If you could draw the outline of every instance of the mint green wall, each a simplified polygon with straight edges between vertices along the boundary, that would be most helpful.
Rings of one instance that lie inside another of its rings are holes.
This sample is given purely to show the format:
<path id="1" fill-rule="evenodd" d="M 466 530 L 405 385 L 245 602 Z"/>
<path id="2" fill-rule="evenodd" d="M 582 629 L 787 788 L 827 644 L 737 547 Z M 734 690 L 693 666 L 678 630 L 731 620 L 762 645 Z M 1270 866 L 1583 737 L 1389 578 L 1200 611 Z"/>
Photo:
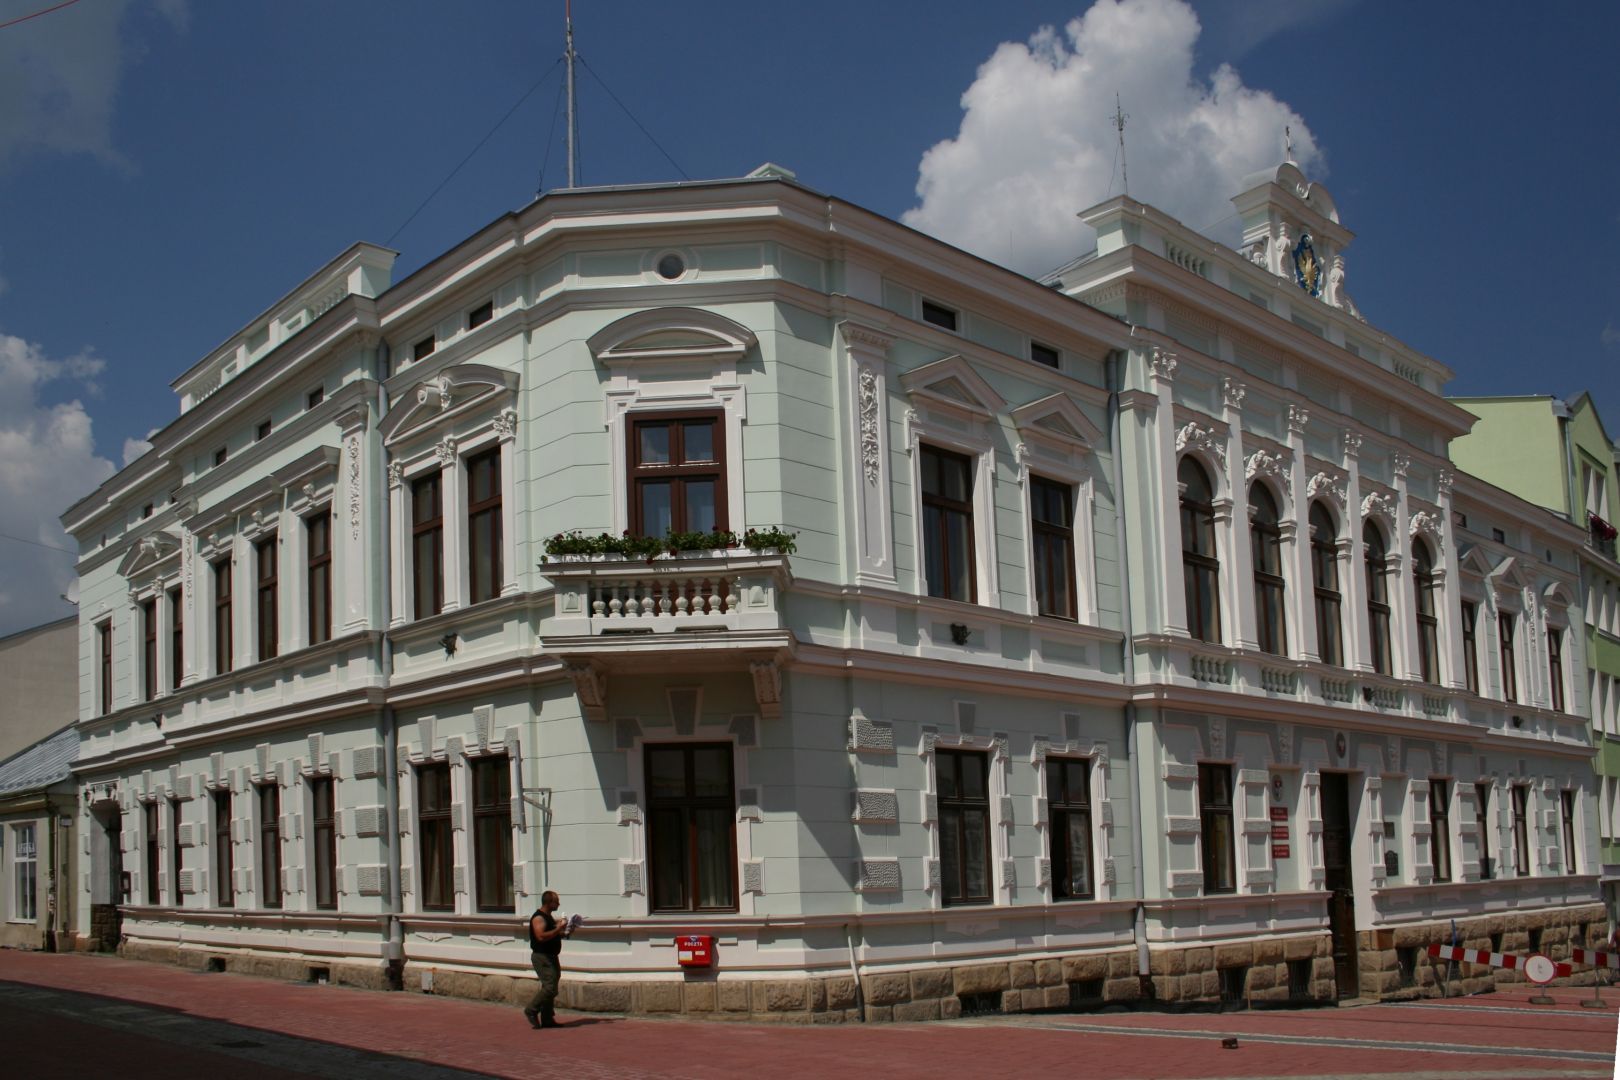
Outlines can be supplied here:
<path id="1" fill-rule="evenodd" d="M 1607 501 L 1608 519 L 1620 516 L 1620 476 L 1616 475 L 1614 446 L 1590 398 L 1583 396 L 1572 409 L 1569 424 L 1569 435 L 1574 450 L 1575 496 L 1577 503 L 1577 523 L 1584 523 L 1587 512 L 1602 513 L 1602 508 L 1588 506 L 1582 478 L 1581 464 L 1585 463 L 1596 467 L 1605 475 L 1605 484 L 1608 490 Z"/>
<path id="2" fill-rule="evenodd" d="M 1566 489 L 1557 480 L 1565 475 L 1565 460 L 1557 421 L 1552 412 L 1552 399 L 1547 397 L 1520 398 L 1454 398 L 1450 400 L 1481 418 L 1469 434 L 1450 443 L 1450 457 L 1460 468 L 1526 500 L 1566 514 L 1569 510 Z"/>

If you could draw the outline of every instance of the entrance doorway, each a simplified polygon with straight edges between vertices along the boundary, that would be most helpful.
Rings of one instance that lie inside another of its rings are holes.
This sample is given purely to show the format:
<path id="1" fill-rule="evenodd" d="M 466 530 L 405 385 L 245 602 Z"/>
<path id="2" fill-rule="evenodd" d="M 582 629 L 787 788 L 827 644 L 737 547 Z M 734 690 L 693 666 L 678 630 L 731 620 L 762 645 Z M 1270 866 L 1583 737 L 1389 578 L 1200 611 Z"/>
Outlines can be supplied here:
<path id="1" fill-rule="evenodd" d="M 128 899 L 123 895 L 124 879 L 121 836 L 122 816 L 115 804 L 92 807 L 94 825 L 90 833 L 92 875 L 90 936 L 100 951 L 115 951 L 121 939 L 121 911 L 119 905 Z"/>
<path id="2" fill-rule="evenodd" d="M 1350 799 L 1350 773 L 1322 772 L 1321 777 L 1321 794 L 1323 829 L 1322 838 L 1326 888 L 1329 892 L 1329 922 L 1338 995 L 1341 999 L 1359 996 L 1358 947 L 1356 928 L 1352 866 L 1352 817 Z"/>

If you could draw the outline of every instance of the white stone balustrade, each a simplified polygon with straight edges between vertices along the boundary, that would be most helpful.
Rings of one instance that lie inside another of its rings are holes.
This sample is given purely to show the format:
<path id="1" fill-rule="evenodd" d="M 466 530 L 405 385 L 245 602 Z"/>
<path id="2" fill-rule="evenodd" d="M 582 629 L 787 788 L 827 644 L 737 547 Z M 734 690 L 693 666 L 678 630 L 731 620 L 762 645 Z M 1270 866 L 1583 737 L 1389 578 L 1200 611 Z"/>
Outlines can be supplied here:
<path id="1" fill-rule="evenodd" d="M 775 630 L 783 628 L 781 598 L 790 580 L 787 557 L 777 554 L 760 554 L 738 551 L 659 557 L 651 561 L 617 556 L 568 556 L 547 562 L 543 569 L 556 588 L 556 613 L 542 624 L 542 635 L 546 638 L 630 633 L 669 633 L 705 630 Z"/>

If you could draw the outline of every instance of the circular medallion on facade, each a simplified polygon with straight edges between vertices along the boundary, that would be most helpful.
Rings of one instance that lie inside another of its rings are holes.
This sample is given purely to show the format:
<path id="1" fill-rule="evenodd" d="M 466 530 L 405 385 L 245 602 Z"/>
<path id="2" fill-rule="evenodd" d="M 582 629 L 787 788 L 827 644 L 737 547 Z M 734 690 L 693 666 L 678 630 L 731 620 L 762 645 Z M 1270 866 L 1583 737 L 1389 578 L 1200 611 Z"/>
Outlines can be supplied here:
<path id="1" fill-rule="evenodd" d="M 1335 742 L 1335 750 L 1338 758 L 1343 759 L 1347 750 L 1347 741 L 1345 735 L 1341 732 L 1336 735 Z"/>

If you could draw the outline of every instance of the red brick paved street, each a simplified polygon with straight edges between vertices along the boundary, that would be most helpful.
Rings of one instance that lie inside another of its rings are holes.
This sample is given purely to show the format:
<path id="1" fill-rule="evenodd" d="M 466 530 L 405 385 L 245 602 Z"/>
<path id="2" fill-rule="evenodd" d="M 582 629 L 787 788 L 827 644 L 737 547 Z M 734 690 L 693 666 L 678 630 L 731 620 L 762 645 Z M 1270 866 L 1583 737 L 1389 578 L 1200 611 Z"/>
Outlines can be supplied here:
<path id="1" fill-rule="evenodd" d="M 1401 1076 L 1405 1078 L 1612 1076 L 1620 989 L 1607 990 L 1604 1010 L 1581 1009 L 1589 988 L 1555 988 L 1556 1006 L 1532 1006 L 1526 988 L 1456 1001 L 1276 1012 L 1064 1014 L 988 1018 L 925 1024 L 802 1026 L 636 1019 L 563 1013 L 567 1028 L 534 1032 L 515 1008 L 408 993 L 391 994 L 189 971 L 108 957 L 0 952 L 0 1030 L 7 1076 L 229 1077 L 233 1080 L 292 1075 L 447 1079 L 472 1074 L 507 1077 L 626 1078 L 820 1077 L 858 1070 L 896 1078 L 1057 1075 L 1091 1077 Z M 1223 1036 L 1238 1036 L 1239 1049 L 1221 1049 Z"/>

